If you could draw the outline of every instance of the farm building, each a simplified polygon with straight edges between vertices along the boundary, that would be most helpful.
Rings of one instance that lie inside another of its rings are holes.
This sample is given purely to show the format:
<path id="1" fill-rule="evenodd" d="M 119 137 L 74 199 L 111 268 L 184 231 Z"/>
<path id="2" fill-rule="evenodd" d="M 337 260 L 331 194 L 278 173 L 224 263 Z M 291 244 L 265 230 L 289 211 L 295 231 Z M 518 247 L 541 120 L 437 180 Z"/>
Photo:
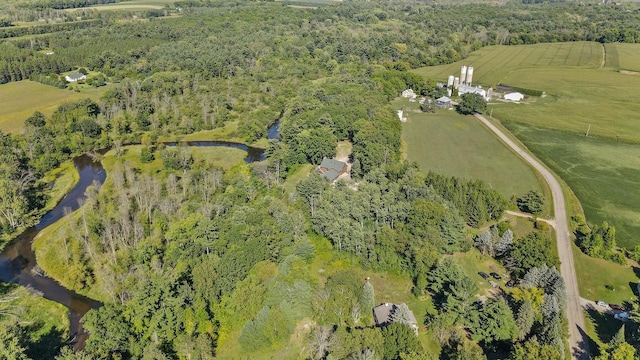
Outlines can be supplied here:
<path id="1" fill-rule="evenodd" d="M 348 168 L 346 163 L 337 160 L 324 158 L 319 167 L 318 166 L 318 170 L 321 176 L 332 182 L 336 180 L 339 176 L 346 172 Z"/>
<path id="2" fill-rule="evenodd" d="M 445 96 L 439 97 L 441 98 L 436 99 L 436 107 L 439 108 L 450 108 L 451 106 L 451 99 Z"/>
<path id="3" fill-rule="evenodd" d="M 473 93 L 481 95 L 483 98 L 487 99 L 487 94 L 485 90 L 479 87 L 475 87 L 466 85 L 460 85 L 458 89 L 458 93 L 460 96 L 467 93 Z"/>
<path id="4" fill-rule="evenodd" d="M 504 95 L 504 99 L 509 101 L 513 101 L 517 102 L 523 100 L 525 96 L 524 94 L 518 92 L 514 92 L 512 93 L 511 93 Z"/>
<path id="5" fill-rule="evenodd" d="M 86 75 L 85 75 L 81 73 L 73 73 L 65 76 L 66 81 L 71 82 L 75 82 L 86 79 Z"/>

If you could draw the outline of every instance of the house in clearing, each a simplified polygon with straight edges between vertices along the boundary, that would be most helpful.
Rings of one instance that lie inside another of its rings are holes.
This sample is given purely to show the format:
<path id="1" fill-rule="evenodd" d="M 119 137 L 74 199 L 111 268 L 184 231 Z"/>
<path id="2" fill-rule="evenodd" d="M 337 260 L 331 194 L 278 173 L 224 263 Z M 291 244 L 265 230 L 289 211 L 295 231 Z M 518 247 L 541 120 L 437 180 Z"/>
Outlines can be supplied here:
<path id="1" fill-rule="evenodd" d="M 332 159 L 324 158 L 320 165 L 319 164 L 318 170 L 321 176 L 325 178 L 331 182 L 335 181 L 337 178 L 348 170 L 347 164 L 341 161 L 336 160 Z"/>
<path id="2" fill-rule="evenodd" d="M 441 98 L 436 99 L 436 107 L 439 108 L 450 108 L 451 106 L 451 99 L 445 96 L 439 97 Z"/>
<path id="3" fill-rule="evenodd" d="M 85 75 L 81 73 L 71 73 L 73 74 L 66 75 L 65 78 L 67 82 L 75 82 L 86 79 L 86 75 Z"/>
<path id="4" fill-rule="evenodd" d="M 374 320 L 377 326 L 382 327 L 391 324 L 393 321 L 393 315 L 401 306 L 409 309 L 404 303 L 399 305 L 391 303 L 384 303 L 380 305 L 373 308 Z M 417 321 L 412 311 L 408 309 L 406 324 L 412 328 L 416 334 L 418 330 Z"/>

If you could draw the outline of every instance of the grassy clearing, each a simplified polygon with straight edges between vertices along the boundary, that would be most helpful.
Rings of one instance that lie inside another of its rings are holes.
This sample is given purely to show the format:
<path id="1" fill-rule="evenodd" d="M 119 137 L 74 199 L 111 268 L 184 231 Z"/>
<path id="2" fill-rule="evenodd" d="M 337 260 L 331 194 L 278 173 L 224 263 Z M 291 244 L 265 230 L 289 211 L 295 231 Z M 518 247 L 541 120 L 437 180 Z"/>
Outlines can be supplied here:
<path id="1" fill-rule="evenodd" d="M 640 270 L 637 265 L 629 265 L 625 266 L 616 264 L 605 260 L 590 257 L 581 252 L 577 246 L 573 245 L 573 252 L 576 271 L 578 278 L 578 283 L 581 296 L 590 300 L 602 300 L 609 303 L 623 304 L 635 301 L 637 297 L 634 293 L 639 279 L 637 274 Z"/>
<path id="2" fill-rule="evenodd" d="M 636 191 L 640 186 L 640 145 L 627 144 L 603 139 L 589 138 L 573 134 L 505 122 L 506 127 L 522 140 L 525 145 L 543 161 L 569 185 L 582 204 L 587 220 L 592 223 L 601 223 L 606 220 L 616 228 L 617 241 L 620 246 L 631 247 L 640 244 L 636 235 L 640 233 L 640 192 Z"/>
<path id="3" fill-rule="evenodd" d="M 53 209 L 62 198 L 76 185 L 79 180 L 79 175 L 77 170 L 76 170 L 72 161 L 69 161 L 64 163 L 59 167 L 46 174 L 43 180 L 48 183 L 53 183 L 50 197 L 45 207 L 46 211 Z"/>
<path id="4" fill-rule="evenodd" d="M 505 268 L 494 259 L 488 256 L 482 255 L 476 248 L 472 248 L 471 250 L 465 253 L 457 253 L 452 256 L 470 278 L 476 280 L 477 284 L 480 289 L 480 294 L 482 295 L 491 297 L 493 289 L 489 283 L 489 280 L 485 280 L 478 275 L 478 272 L 484 272 L 488 274 L 494 272 L 504 276 L 502 281 L 492 280 L 502 285 L 509 280 L 507 276 L 508 272 Z M 502 289 L 506 289 L 503 285 Z"/>
<path id="5" fill-rule="evenodd" d="M 453 111 L 441 110 L 434 114 L 430 114 L 404 111 L 409 121 L 403 124 L 402 137 L 407 147 L 407 160 L 411 162 L 417 162 L 421 169 L 426 172 L 431 170 L 437 173 L 471 179 L 477 178 L 485 181 L 508 198 L 512 195 L 520 195 L 532 189 L 537 190 L 543 193 L 543 189 L 534 171 L 522 160 L 499 141 L 473 117 L 460 115 Z"/>
<path id="6" fill-rule="evenodd" d="M 97 100 L 103 93 L 107 87 L 95 88 L 87 88 L 79 92 L 75 92 L 50 86 L 27 80 L 0 85 L 0 108 L 2 111 L 0 114 L 0 131 L 16 133 L 21 131 L 25 119 L 32 115 L 36 111 L 40 111 L 49 117 L 61 103 L 88 97 Z"/>
<path id="7" fill-rule="evenodd" d="M 287 193 L 292 193 L 295 189 L 296 185 L 301 181 L 307 178 L 313 169 L 313 165 L 309 164 L 305 164 L 292 174 L 288 176 L 284 184 L 284 187 Z"/>

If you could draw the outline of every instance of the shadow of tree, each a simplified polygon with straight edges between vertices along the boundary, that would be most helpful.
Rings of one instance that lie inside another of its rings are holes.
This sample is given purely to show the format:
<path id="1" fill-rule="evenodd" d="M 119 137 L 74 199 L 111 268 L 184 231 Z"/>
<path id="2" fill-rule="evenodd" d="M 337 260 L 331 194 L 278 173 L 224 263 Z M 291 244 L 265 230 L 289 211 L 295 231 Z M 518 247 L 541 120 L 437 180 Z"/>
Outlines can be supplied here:
<path id="1" fill-rule="evenodd" d="M 592 321 L 595 327 L 595 331 L 600 341 L 607 344 L 622 326 L 623 323 L 613 318 L 614 315 L 602 313 L 595 309 L 587 309 L 587 315 Z M 598 344 L 595 341 L 595 339 L 589 338 L 589 347 L 591 350 L 591 356 L 594 357 L 600 355 Z"/>
<path id="2" fill-rule="evenodd" d="M 44 325 L 44 322 L 37 322 L 21 327 L 23 343 L 26 345 L 26 354 L 29 358 L 36 359 L 52 359 L 59 354 L 61 347 L 67 345 L 68 337 L 64 332 L 56 328 L 51 328 L 47 333 L 41 333 L 41 330 Z"/>

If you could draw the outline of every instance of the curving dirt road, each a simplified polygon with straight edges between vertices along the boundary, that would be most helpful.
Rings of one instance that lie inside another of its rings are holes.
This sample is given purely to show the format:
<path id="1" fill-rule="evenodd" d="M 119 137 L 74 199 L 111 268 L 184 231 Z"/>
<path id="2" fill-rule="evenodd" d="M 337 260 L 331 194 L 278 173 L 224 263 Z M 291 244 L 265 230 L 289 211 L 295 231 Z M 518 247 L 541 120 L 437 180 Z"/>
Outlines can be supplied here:
<path id="1" fill-rule="evenodd" d="M 588 337 L 585 332 L 584 318 L 581 309 L 581 303 L 572 253 L 570 234 L 568 226 L 564 196 L 560 184 L 551 172 L 538 161 L 526 152 L 500 130 L 480 114 L 474 115 L 504 143 L 514 150 L 521 157 L 535 168 L 543 177 L 551 189 L 554 204 L 555 224 L 559 257 L 561 262 L 560 271 L 565 281 L 567 294 L 567 315 L 569 327 L 569 344 L 573 360 L 589 359 Z"/>

